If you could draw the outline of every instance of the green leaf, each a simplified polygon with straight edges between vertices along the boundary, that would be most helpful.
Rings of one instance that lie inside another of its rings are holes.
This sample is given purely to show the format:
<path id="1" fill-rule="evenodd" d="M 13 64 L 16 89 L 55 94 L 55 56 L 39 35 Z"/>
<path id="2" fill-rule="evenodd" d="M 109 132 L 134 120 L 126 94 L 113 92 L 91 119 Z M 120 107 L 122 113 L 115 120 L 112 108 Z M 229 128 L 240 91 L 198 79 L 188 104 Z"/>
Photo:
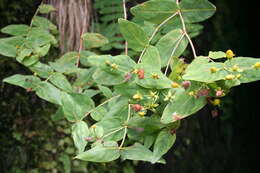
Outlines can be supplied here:
<path id="1" fill-rule="evenodd" d="M 179 57 L 184 51 L 186 48 L 188 44 L 188 41 L 186 37 L 182 37 L 183 33 L 181 29 L 175 29 L 165 35 L 160 39 L 156 45 L 156 46 L 158 49 L 160 54 L 162 65 L 162 67 L 165 67 L 169 61 L 170 58 L 175 57 Z M 173 50 L 175 49 L 175 51 L 173 55 L 172 54 Z M 180 42 L 179 40 L 182 38 L 182 39 Z"/>
<path id="2" fill-rule="evenodd" d="M 28 25 L 20 24 L 11 24 L 13 25 L 9 25 L 1 29 L 1 32 L 7 34 L 15 36 L 20 36 L 20 35 L 24 36 L 28 34 L 30 27 Z"/>
<path id="3" fill-rule="evenodd" d="M 147 148 L 141 144 L 139 143 L 135 143 L 133 146 L 127 147 L 121 151 L 121 155 L 123 159 L 134 160 L 148 161 L 150 162 L 152 161 L 153 153 Z"/>
<path id="4" fill-rule="evenodd" d="M 175 1 L 171 0 L 161 0 L 159 1 L 148 1 L 131 8 L 131 13 L 135 15 L 135 16 L 139 18 L 139 17 L 147 21 L 158 24 L 162 23 L 163 21 L 171 16 L 178 11 L 178 7 Z"/>
<path id="5" fill-rule="evenodd" d="M 117 143 L 113 141 L 109 142 L 105 142 L 104 144 L 100 144 L 96 146 L 85 152 L 81 153 L 80 154 L 76 156 L 76 158 L 81 160 L 95 162 L 109 162 L 117 159 L 121 156 L 120 155 Z"/>
<path id="6" fill-rule="evenodd" d="M 184 71 L 187 66 L 187 65 L 184 61 L 184 59 L 180 59 L 177 57 L 175 57 L 171 60 L 173 60 L 173 64 L 172 62 L 171 67 L 172 71 L 169 77 L 171 80 L 176 81 L 180 80 L 180 75 L 181 77 Z"/>
<path id="7" fill-rule="evenodd" d="M 217 59 L 224 58 L 226 57 L 226 53 L 221 51 L 210 51 L 208 56 L 213 59 Z"/>
<path id="8" fill-rule="evenodd" d="M 85 114 L 89 112 L 90 110 L 94 108 L 94 102 L 86 95 L 85 94 L 69 93 L 62 92 L 61 97 L 63 110 L 66 118 L 68 120 L 73 122 L 82 120 L 84 118 Z"/>
<path id="9" fill-rule="evenodd" d="M 161 131 L 157 137 L 154 145 L 153 152 L 153 157 L 152 162 L 155 163 L 160 160 L 160 159 L 164 154 L 168 152 L 168 151 L 173 145 L 176 139 L 176 135 L 175 134 L 173 135 L 169 132 L 170 131 L 166 129 L 162 131 Z"/>
<path id="10" fill-rule="evenodd" d="M 12 45 L 2 42 L 0 42 L 0 55 L 2 55 L 8 57 L 16 57 L 16 47 Z"/>
<path id="11" fill-rule="evenodd" d="M 36 94 L 41 98 L 52 103 L 56 104 L 61 105 L 61 94 L 60 90 L 55 87 L 51 84 L 47 82 L 41 82 L 36 89 Z"/>
<path id="12" fill-rule="evenodd" d="M 53 73 L 49 78 L 49 79 L 53 85 L 54 84 L 57 87 L 66 92 L 72 92 L 73 90 L 72 86 L 71 85 L 67 79 L 63 74 L 56 72 L 57 73 Z"/>
<path id="13" fill-rule="evenodd" d="M 92 77 L 93 77 L 94 81 L 99 84 L 106 85 L 118 85 L 124 82 L 125 80 L 123 75 L 115 74 L 107 73 L 109 72 L 99 69 L 97 69 L 95 73 L 94 73 Z"/>
<path id="14" fill-rule="evenodd" d="M 88 89 L 84 91 L 84 95 L 85 94 L 91 98 L 92 97 L 100 93 L 100 92 L 101 91 L 92 89 Z"/>
<path id="15" fill-rule="evenodd" d="M 63 163 L 64 173 L 70 173 L 71 171 L 71 165 L 70 156 L 66 154 L 62 153 L 64 154 L 61 154 L 60 158 L 59 156 L 59 161 L 61 161 Z M 56 163 L 55 161 L 54 163 Z"/>
<path id="16" fill-rule="evenodd" d="M 59 106 L 57 110 L 51 117 L 52 121 L 56 122 L 61 120 L 65 118 L 63 110 L 61 106 Z"/>
<path id="17" fill-rule="evenodd" d="M 92 84 L 92 80 L 93 82 L 92 76 L 94 73 L 96 69 L 96 67 L 92 67 L 88 69 L 81 69 L 78 74 L 78 77 L 74 83 L 73 86 L 75 86 L 75 87 L 84 89 L 89 88 Z"/>
<path id="18" fill-rule="evenodd" d="M 25 89 L 30 89 L 30 88 L 34 89 L 34 88 L 38 87 L 38 86 L 41 81 L 39 78 L 31 75 L 23 75 L 18 74 L 14 75 L 4 79 L 4 80 L 2 81 L 10 84 L 19 86 Z"/>
<path id="19" fill-rule="evenodd" d="M 148 37 L 144 30 L 138 25 L 132 22 L 128 21 L 124 19 L 119 19 L 119 24 L 120 30 L 123 36 L 128 43 L 130 48 L 134 49 L 136 51 L 140 51 L 145 48 L 144 47 L 148 45 Z"/>
<path id="20" fill-rule="evenodd" d="M 91 56 L 97 55 L 93 52 L 89 51 L 81 51 L 80 54 L 80 63 L 83 65 L 89 67 L 87 66 L 91 66 L 90 65 L 88 61 L 88 57 Z"/>
<path id="21" fill-rule="evenodd" d="M 98 33 L 84 33 L 82 37 L 82 38 L 84 41 L 84 45 L 86 49 L 89 49 L 101 47 L 108 43 L 108 39 L 102 35 Z"/>
<path id="22" fill-rule="evenodd" d="M 95 121 L 99 121 L 105 116 L 107 112 L 106 108 L 103 107 L 103 106 L 99 106 L 101 107 L 97 107 L 94 111 L 91 112 L 91 116 Z"/>
<path id="23" fill-rule="evenodd" d="M 51 62 L 49 63 L 52 68 L 58 72 L 62 73 L 69 74 L 73 73 L 78 72 L 80 71 L 78 67 L 77 69 L 76 62 L 77 64 L 78 53 L 76 52 L 69 52 L 67 53 L 54 62 Z"/>
<path id="24" fill-rule="evenodd" d="M 157 69 L 160 70 L 161 68 L 161 60 L 159 52 L 157 48 L 153 46 L 149 46 L 146 51 L 142 59 L 142 62 L 143 64 L 152 66 L 152 67 Z"/>
<path id="25" fill-rule="evenodd" d="M 260 63 L 260 59 L 256 58 L 244 57 L 237 57 L 226 61 L 225 64 L 227 67 L 231 68 L 236 65 L 237 66 L 241 69 L 236 72 L 231 72 L 235 75 L 236 75 L 240 74 L 241 76 L 239 79 L 240 82 L 243 83 L 247 83 L 260 80 L 260 70 L 259 68 L 255 68 L 253 67 L 256 63 Z"/>
<path id="26" fill-rule="evenodd" d="M 26 46 L 31 48 L 35 48 L 47 45 L 48 44 L 56 44 L 57 42 L 57 41 L 54 36 L 49 33 L 49 32 L 45 30 L 40 28 L 35 28 L 35 27 L 31 29 L 31 30 L 28 34 L 28 36 L 25 43 Z"/>
<path id="27" fill-rule="evenodd" d="M 150 148 L 153 144 L 155 140 L 155 137 L 152 135 L 148 135 L 150 136 L 145 136 L 144 139 L 144 145 L 146 148 Z"/>
<path id="28" fill-rule="evenodd" d="M 72 137 L 74 141 L 74 143 L 77 149 L 78 149 L 78 153 L 79 153 L 83 152 L 87 144 L 87 141 L 85 140 L 89 135 L 89 131 L 88 126 L 85 122 L 81 121 L 80 121 L 73 124 L 72 129 Z"/>
<path id="29" fill-rule="evenodd" d="M 57 26 L 55 25 L 49 20 L 44 17 L 39 16 L 35 16 L 33 19 L 33 26 L 36 26 L 41 28 L 45 30 L 49 30 L 52 31 L 53 34 L 57 34 L 58 33 Z"/>
<path id="30" fill-rule="evenodd" d="M 161 118 L 161 122 L 164 124 L 166 124 L 174 122 L 178 120 L 175 116 L 178 116 L 178 118 L 186 118 L 186 117 L 195 113 L 205 106 L 207 102 L 205 96 L 204 96 L 197 98 L 194 96 L 189 95 L 190 90 L 186 90 L 188 91 L 181 92 L 175 95 L 175 99 L 167 105 L 165 109 Z"/>
<path id="31" fill-rule="evenodd" d="M 40 47 L 38 47 L 34 49 L 34 53 L 38 55 L 39 57 L 43 57 L 46 56 L 50 49 L 51 45 L 49 44 L 45 45 Z"/>
<path id="32" fill-rule="evenodd" d="M 98 85 L 99 90 L 102 92 L 105 97 L 110 98 L 112 97 L 112 91 L 107 87 L 100 85 Z"/>
<path id="33" fill-rule="evenodd" d="M 15 37 L 1 38 L 0 39 L 0 43 L 5 43 L 9 45 L 11 45 L 15 47 L 19 47 L 24 44 L 25 40 L 26 39 L 22 36 L 13 36 Z"/>
<path id="34" fill-rule="evenodd" d="M 136 84 L 141 86 L 145 88 L 156 89 L 162 89 L 171 88 L 171 85 L 172 81 L 165 76 L 162 72 L 150 66 L 146 66 L 143 64 L 138 64 L 137 68 L 139 69 L 143 69 L 144 71 L 144 78 L 142 79 L 136 78 Z M 158 75 L 158 78 L 154 78 L 153 75 Z"/>
<path id="35" fill-rule="evenodd" d="M 43 14 L 47 14 L 51 12 L 56 11 L 56 10 L 52 5 L 46 4 L 42 4 L 41 6 L 40 4 L 39 11 L 39 12 Z"/>
<path id="36" fill-rule="evenodd" d="M 188 23 L 200 22 L 205 20 L 211 17 L 215 13 L 216 9 L 216 7 L 211 3 L 207 0 L 182 0 L 179 5 L 180 7 L 180 9 L 183 15 L 184 21 Z"/>
<path id="37" fill-rule="evenodd" d="M 196 59 L 192 61 L 192 63 L 188 65 L 184 75 L 183 74 L 183 79 L 186 80 L 190 80 L 208 83 L 212 83 L 212 82 L 225 79 L 226 75 L 230 74 L 224 69 L 224 64 L 222 63 L 209 62 L 209 59 L 206 57 L 197 57 Z M 216 72 L 212 72 L 211 70 L 212 68 L 216 68 L 217 71 Z"/>
<path id="38" fill-rule="evenodd" d="M 49 66 L 46 64 L 40 63 L 42 62 L 39 62 L 35 63 L 32 67 L 31 65 L 30 70 L 34 72 L 37 75 L 43 78 L 47 78 L 53 73 L 53 69 Z"/>

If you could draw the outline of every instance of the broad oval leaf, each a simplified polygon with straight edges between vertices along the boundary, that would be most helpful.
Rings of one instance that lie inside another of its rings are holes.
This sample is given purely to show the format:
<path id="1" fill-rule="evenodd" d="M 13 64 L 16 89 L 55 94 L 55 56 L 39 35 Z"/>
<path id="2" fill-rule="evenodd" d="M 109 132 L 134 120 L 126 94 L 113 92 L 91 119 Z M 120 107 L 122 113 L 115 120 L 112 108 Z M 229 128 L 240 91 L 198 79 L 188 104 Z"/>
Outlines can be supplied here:
<path id="1" fill-rule="evenodd" d="M 159 52 L 157 48 L 153 46 L 149 46 L 146 51 L 142 59 L 142 63 L 146 65 L 149 65 L 156 69 L 160 70 L 161 68 L 161 60 Z"/>
<path id="2" fill-rule="evenodd" d="M 5 42 L 0 42 L 0 55 L 2 55 L 8 57 L 16 57 L 16 47 L 10 44 L 4 43 Z"/>
<path id="3" fill-rule="evenodd" d="M 224 69 L 224 64 L 222 63 L 209 62 L 209 59 L 206 57 L 197 57 L 192 63 L 188 65 L 184 75 L 183 74 L 183 79 L 186 80 L 191 80 L 200 82 L 211 83 L 215 81 L 221 80 L 225 79 L 226 75 L 230 74 Z M 211 69 L 214 68 L 216 69 L 216 72 L 212 72 Z"/>
<path id="4" fill-rule="evenodd" d="M 180 119 L 186 118 L 186 117 L 195 113 L 205 106 L 207 103 L 206 99 L 204 96 L 197 98 L 194 96 L 189 95 L 189 91 L 185 91 L 184 93 L 181 93 L 176 96 L 175 99 L 166 106 L 163 112 L 163 114 L 161 118 L 161 122 L 164 124 L 166 124 L 174 122 Z"/>
<path id="5" fill-rule="evenodd" d="M 148 1 L 131 8 L 131 13 L 135 15 L 137 17 L 139 17 L 147 21 L 152 22 L 158 24 L 162 23 L 163 21 L 171 16 L 175 13 L 176 13 L 179 8 L 178 7 L 175 1 L 171 0 L 161 0 L 159 1 Z"/>
<path id="6" fill-rule="evenodd" d="M 56 104 L 61 105 L 61 91 L 55 87 L 51 84 L 47 82 L 41 82 L 41 84 L 40 82 L 36 88 L 35 87 L 36 93 L 40 98 L 41 98 L 52 103 Z"/>
<path id="7" fill-rule="evenodd" d="M 86 151 L 81 153 L 74 158 L 78 159 L 83 160 L 85 161 L 98 162 L 109 162 L 118 159 L 120 156 L 120 154 L 117 143 L 113 141 L 109 141 L 111 142 L 104 142 L 104 144 L 99 144 L 89 150 Z"/>
<path id="8" fill-rule="evenodd" d="M 151 151 L 147 148 L 146 147 L 139 143 L 136 143 L 132 146 L 130 146 L 123 149 L 120 154 L 121 154 L 122 158 L 125 159 L 134 160 L 138 160 L 152 162 L 153 155 L 152 151 Z"/>
<path id="9" fill-rule="evenodd" d="M 42 4 L 41 6 L 40 4 L 39 11 L 39 12 L 43 14 L 47 14 L 51 12 L 56 10 L 52 5 L 46 4 Z"/>
<path id="10" fill-rule="evenodd" d="M 18 74 L 14 75 L 4 79 L 3 82 L 5 82 L 10 84 L 19 86 L 25 89 L 31 89 L 29 88 L 33 89 L 37 87 L 38 87 L 38 86 L 41 81 L 38 77 L 30 75 L 23 75 Z"/>
<path id="11" fill-rule="evenodd" d="M 183 33 L 181 29 L 175 29 L 165 35 L 160 39 L 156 45 L 159 51 L 161 59 L 162 67 L 165 67 L 169 61 L 171 57 L 178 57 L 183 53 L 186 48 L 188 44 L 188 41 L 186 37 L 183 37 Z M 172 52 L 175 51 L 174 53 Z"/>
<path id="12" fill-rule="evenodd" d="M 72 137 L 74 141 L 74 143 L 77 149 L 78 149 L 78 153 L 79 153 L 83 152 L 87 144 L 86 138 L 89 136 L 89 131 L 88 126 L 85 122 L 81 121 L 80 121 L 73 124 L 72 129 Z"/>
<path id="13" fill-rule="evenodd" d="M 123 36 L 128 43 L 130 48 L 134 49 L 136 51 L 141 51 L 144 47 L 148 45 L 149 41 L 148 42 L 148 37 L 144 30 L 138 25 L 134 23 L 124 19 L 119 19 L 119 24 L 120 30 Z"/>
<path id="14" fill-rule="evenodd" d="M 207 0 L 182 0 L 179 5 L 180 7 L 181 12 L 183 15 L 184 21 L 188 23 L 200 22 L 205 20 L 211 17 L 215 13 L 216 9 L 216 7 L 211 3 Z"/>
<path id="15" fill-rule="evenodd" d="M 79 121 L 83 119 L 86 113 L 87 113 L 94 108 L 94 103 L 87 95 L 83 94 L 73 93 L 69 93 L 61 92 L 61 97 L 62 105 L 65 116 L 66 117 L 68 121 L 73 121 L 71 122 Z"/>
<path id="16" fill-rule="evenodd" d="M 160 160 L 160 159 L 164 154 L 168 152 L 171 147 L 172 147 L 175 142 L 176 138 L 176 136 L 175 134 L 171 134 L 169 130 L 165 129 L 166 130 L 162 130 L 157 137 L 155 143 L 154 142 L 153 153 L 153 157 L 152 162 L 155 163 Z"/>
<path id="17" fill-rule="evenodd" d="M 65 76 L 61 73 L 56 72 L 52 74 L 49 77 L 49 79 L 51 82 L 52 83 L 57 87 L 66 92 L 73 92 L 73 89 L 70 83 Z"/>
<path id="18" fill-rule="evenodd" d="M 82 36 L 83 41 L 84 39 L 84 45 L 86 49 L 96 48 L 101 47 L 108 43 L 108 39 L 102 35 L 98 33 L 85 33 Z"/>
<path id="19" fill-rule="evenodd" d="M 7 34 L 15 36 L 19 36 L 22 35 L 24 36 L 28 34 L 30 27 L 28 25 L 20 24 L 11 24 L 13 25 L 9 25 L 1 29 L 1 32 Z"/>

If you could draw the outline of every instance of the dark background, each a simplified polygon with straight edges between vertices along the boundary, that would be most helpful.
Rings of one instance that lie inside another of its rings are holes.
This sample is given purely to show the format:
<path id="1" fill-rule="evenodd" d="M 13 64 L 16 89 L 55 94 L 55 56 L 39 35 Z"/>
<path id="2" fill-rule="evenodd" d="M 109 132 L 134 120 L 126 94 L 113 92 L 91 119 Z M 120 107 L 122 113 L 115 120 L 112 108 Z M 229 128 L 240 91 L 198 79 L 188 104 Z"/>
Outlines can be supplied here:
<path id="1" fill-rule="evenodd" d="M 237 87 L 224 99 L 222 108 L 218 117 L 212 118 L 210 112 L 213 108 L 207 107 L 202 110 L 196 115 L 184 121 L 181 128 L 177 134 L 177 141 L 172 149 L 166 156 L 167 165 L 154 165 L 142 163 L 134 166 L 135 172 L 164 173 L 229 173 L 257 173 L 257 140 L 259 127 L 257 126 L 260 106 L 258 97 L 260 88 L 259 82 L 255 82 Z M 53 111 L 52 107 L 39 99 L 33 94 L 29 93 L 17 87 L 1 83 L 0 96 L 0 172 L 17 172 L 10 169 L 15 167 L 25 170 L 35 167 L 37 164 L 30 158 L 38 158 L 40 153 L 38 152 L 41 141 L 33 138 L 22 142 L 13 137 L 14 131 L 20 131 L 27 132 L 36 128 L 44 128 L 46 122 L 49 122 L 48 114 Z M 259 17 L 256 4 L 251 1 L 227 0 L 211 0 L 211 2 L 217 6 L 217 13 L 209 20 L 204 23 L 204 33 L 195 39 L 195 46 L 200 54 L 207 55 L 209 50 L 223 50 L 232 49 L 237 56 L 254 57 L 259 58 L 260 53 L 258 45 Z M 0 0 L 0 28 L 13 23 L 29 23 L 32 16 L 37 6 L 38 2 L 31 0 L 17 1 L 19 0 Z M 14 61 L 0 56 L 0 82 L 4 78 L 13 74 L 20 73 L 28 73 L 26 69 Z M 45 142 L 49 140 L 48 135 L 45 135 Z M 120 164 L 116 172 L 120 172 Z M 55 129 L 52 125 L 49 129 Z M 22 159 L 19 157 L 28 157 Z"/>

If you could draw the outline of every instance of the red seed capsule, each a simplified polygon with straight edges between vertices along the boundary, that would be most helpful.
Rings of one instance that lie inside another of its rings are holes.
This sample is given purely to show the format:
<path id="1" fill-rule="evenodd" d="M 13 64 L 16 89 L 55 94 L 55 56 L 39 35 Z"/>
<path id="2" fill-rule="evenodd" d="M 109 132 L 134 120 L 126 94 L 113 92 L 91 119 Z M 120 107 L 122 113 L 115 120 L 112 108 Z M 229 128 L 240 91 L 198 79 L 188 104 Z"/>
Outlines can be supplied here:
<path id="1" fill-rule="evenodd" d="M 219 90 L 217 91 L 216 92 L 216 97 L 220 97 L 223 96 L 224 92 L 223 90 Z"/>
<path id="2" fill-rule="evenodd" d="M 137 104 L 133 104 L 132 107 L 133 110 L 137 112 L 141 111 L 143 108 L 141 105 Z"/>
<path id="3" fill-rule="evenodd" d="M 144 79 L 144 70 L 143 69 L 139 69 L 137 73 L 139 79 Z"/>
<path id="4" fill-rule="evenodd" d="M 202 89 L 197 92 L 197 97 L 208 96 L 209 93 L 209 89 Z"/>
<path id="5" fill-rule="evenodd" d="M 183 81 L 182 83 L 182 87 L 185 89 L 189 88 L 189 87 L 191 84 L 191 82 L 189 81 Z"/>

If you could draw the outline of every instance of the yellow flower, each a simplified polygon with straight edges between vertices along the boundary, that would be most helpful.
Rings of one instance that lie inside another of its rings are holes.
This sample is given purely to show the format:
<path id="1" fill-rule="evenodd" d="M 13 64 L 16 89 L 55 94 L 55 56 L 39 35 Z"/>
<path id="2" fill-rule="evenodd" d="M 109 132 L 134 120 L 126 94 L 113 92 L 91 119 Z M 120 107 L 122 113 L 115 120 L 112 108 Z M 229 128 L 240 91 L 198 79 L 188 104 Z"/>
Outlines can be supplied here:
<path id="1" fill-rule="evenodd" d="M 256 62 L 253 66 L 253 68 L 258 69 L 260 68 L 260 62 Z"/>
<path id="2" fill-rule="evenodd" d="M 188 94 L 191 96 L 194 96 L 195 94 L 195 92 L 194 91 L 190 91 Z"/>
<path id="3" fill-rule="evenodd" d="M 241 69 L 236 65 L 235 64 L 232 68 L 232 71 L 236 72 L 237 71 Z"/>
<path id="4" fill-rule="evenodd" d="M 133 99 L 138 100 L 139 100 L 143 99 L 142 95 L 138 93 L 134 95 L 133 98 Z"/>
<path id="5" fill-rule="evenodd" d="M 224 78 L 227 80 L 232 80 L 236 77 L 235 76 L 230 74 L 231 75 L 228 75 Z"/>
<path id="6" fill-rule="evenodd" d="M 111 64 L 112 69 L 116 70 L 117 68 L 118 70 L 118 65 L 117 65 L 113 63 L 114 64 Z"/>
<path id="7" fill-rule="evenodd" d="M 231 51 L 230 49 L 226 51 L 226 56 L 228 59 L 232 59 L 235 55 L 232 50 Z"/>
<path id="8" fill-rule="evenodd" d="M 215 106 L 219 106 L 221 102 L 221 100 L 219 99 L 215 99 L 212 101 L 210 102 Z"/>
<path id="9" fill-rule="evenodd" d="M 211 73 L 215 73 L 219 70 L 215 67 L 211 67 L 210 69 Z"/>
<path id="10" fill-rule="evenodd" d="M 138 112 L 138 115 L 142 117 L 147 113 L 143 111 L 139 111 L 141 112 Z"/>
<path id="11" fill-rule="evenodd" d="M 174 82 L 171 84 L 172 88 L 179 88 L 180 86 L 178 83 Z"/>
<path id="12" fill-rule="evenodd" d="M 158 74 L 154 73 L 152 73 L 152 78 L 155 79 L 159 79 L 160 78 Z"/>
<path id="13" fill-rule="evenodd" d="M 241 78 L 241 74 L 237 74 L 236 77 L 238 79 L 240 79 Z"/>

